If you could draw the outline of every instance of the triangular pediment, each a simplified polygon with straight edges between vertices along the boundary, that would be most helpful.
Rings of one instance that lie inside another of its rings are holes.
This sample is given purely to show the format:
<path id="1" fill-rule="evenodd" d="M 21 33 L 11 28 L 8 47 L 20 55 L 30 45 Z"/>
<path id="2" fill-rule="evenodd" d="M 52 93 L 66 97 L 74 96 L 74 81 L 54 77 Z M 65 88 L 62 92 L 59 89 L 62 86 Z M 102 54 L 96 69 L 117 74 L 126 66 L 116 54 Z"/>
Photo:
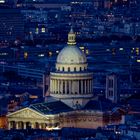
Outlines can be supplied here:
<path id="1" fill-rule="evenodd" d="M 24 119 L 28 118 L 35 119 L 39 119 L 48 118 L 46 116 L 32 109 L 27 107 L 27 108 L 22 109 L 14 112 L 7 115 L 8 118 L 24 118 L 22 119 L 26 118 Z"/>

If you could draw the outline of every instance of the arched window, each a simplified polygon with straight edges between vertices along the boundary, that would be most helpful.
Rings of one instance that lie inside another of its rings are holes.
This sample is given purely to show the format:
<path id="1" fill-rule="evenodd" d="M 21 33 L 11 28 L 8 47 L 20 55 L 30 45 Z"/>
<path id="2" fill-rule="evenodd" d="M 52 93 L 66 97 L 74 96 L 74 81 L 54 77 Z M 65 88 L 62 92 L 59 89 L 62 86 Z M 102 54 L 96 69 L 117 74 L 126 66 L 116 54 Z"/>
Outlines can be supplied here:
<path id="1" fill-rule="evenodd" d="M 76 71 L 76 67 L 74 67 L 74 71 Z"/>
<path id="2" fill-rule="evenodd" d="M 80 71 L 82 71 L 82 68 L 80 66 Z"/>
<path id="3" fill-rule="evenodd" d="M 70 67 L 68 67 L 68 72 L 70 72 Z"/>

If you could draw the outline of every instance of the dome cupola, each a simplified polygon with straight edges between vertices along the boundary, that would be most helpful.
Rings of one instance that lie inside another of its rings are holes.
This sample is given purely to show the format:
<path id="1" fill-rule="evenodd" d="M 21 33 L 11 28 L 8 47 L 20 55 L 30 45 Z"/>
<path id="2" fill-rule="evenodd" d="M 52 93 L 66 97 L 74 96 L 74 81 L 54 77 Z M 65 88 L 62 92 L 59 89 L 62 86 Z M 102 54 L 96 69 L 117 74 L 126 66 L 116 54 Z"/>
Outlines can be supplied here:
<path id="1" fill-rule="evenodd" d="M 87 60 L 85 55 L 76 45 L 76 36 L 72 28 L 71 29 L 68 35 L 68 39 L 67 46 L 62 49 L 57 57 L 56 69 L 59 71 L 85 71 L 83 70 L 87 69 Z"/>
<path id="2" fill-rule="evenodd" d="M 68 35 L 68 40 L 67 44 L 70 45 L 76 45 L 76 36 L 74 32 L 72 26 L 71 29 Z"/>

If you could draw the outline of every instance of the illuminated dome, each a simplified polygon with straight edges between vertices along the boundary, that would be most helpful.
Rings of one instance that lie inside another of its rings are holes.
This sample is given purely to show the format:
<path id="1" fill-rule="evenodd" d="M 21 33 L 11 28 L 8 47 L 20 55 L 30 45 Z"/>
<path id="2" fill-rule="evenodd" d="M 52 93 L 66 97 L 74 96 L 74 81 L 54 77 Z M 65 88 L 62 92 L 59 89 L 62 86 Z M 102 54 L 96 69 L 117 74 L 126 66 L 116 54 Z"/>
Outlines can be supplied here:
<path id="1" fill-rule="evenodd" d="M 71 27 L 71 29 L 68 35 L 68 39 L 67 46 L 62 49 L 59 54 L 57 58 L 56 67 L 55 71 L 50 73 L 50 95 L 57 98 L 69 106 L 76 109 L 78 105 L 78 108 L 84 107 L 86 103 L 90 100 L 93 95 L 92 90 L 92 82 L 93 74 L 89 72 L 88 71 L 87 66 L 88 66 L 86 57 L 84 53 L 77 47 L 76 46 L 76 42 L 75 40 L 76 36 Z"/>
<path id="2" fill-rule="evenodd" d="M 76 41 L 75 40 L 76 36 L 72 28 L 71 29 L 68 35 L 68 41 L 67 44 L 69 45 L 62 49 L 62 50 L 59 54 L 57 58 L 57 63 L 64 64 L 82 64 L 87 62 L 86 56 L 85 55 L 79 48 L 74 45 L 76 45 Z"/>
<path id="3" fill-rule="evenodd" d="M 85 54 L 77 47 L 75 46 L 66 46 L 66 47 L 62 49 L 62 50 L 59 54 L 57 58 L 57 63 L 66 64 L 80 64 L 88 62 L 87 61 Z"/>
<path id="4" fill-rule="evenodd" d="M 79 71 L 83 71 L 87 69 L 87 60 L 85 55 L 77 46 L 76 48 L 76 43 L 75 39 L 76 37 L 75 32 L 74 34 L 72 27 L 68 35 L 68 39 L 67 46 L 63 48 L 57 57 L 56 68 L 56 70 L 61 71 L 70 72 Z"/>

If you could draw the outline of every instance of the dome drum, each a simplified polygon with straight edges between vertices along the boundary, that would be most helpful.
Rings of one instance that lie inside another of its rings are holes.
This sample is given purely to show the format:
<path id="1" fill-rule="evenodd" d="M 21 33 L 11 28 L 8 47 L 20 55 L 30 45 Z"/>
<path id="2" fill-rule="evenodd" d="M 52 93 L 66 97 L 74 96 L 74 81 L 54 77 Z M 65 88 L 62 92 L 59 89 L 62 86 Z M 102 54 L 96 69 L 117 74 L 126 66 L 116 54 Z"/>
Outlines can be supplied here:
<path id="1" fill-rule="evenodd" d="M 57 72 L 51 72 L 51 78 L 49 79 L 54 79 L 58 80 L 56 79 L 67 80 L 65 79 L 70 80 L 75 80 L 73 79 L 79 80 L 77 79 L 81 80 L 88 79 L 93 79 L 93 74 L 92 73 L 84 72 L 80 72 L 76 73 L 74 72 L 70 73 L 66 72 L 67 73 Z"/>
<path id="2" fill-rule="evenodd" d="M 57 63 L 56 65 L 56 69 L 57 71 L 61 71 L 64 72 L 62 71 L 69 72 L 78 72 L 87 70 L 87 63 L 83 64 L 71 64 L 69 65 L 65 64 L 61 64 Z"/>
<path id="3" fill-rule="evenodd" d="M 92 77 L 85 77 L 85 78 L 81 76 L 82 77 L 78 77 L 72 78 L 73 77 L 67 78 L 69 77 L 63 77 L 63 79 L 58 77 L 57 79 L 56 76 L 51 76 L 50 82 L 52 83 L 49 83 L 53 86 L 50 87 L 51 96 L 52 95 L 58 98 L 66 98 L 64 97 L 71 98 L 81 98 L 91 96 L 89 97 L 93 96 L 92 92 L 93 82 Z"/>

